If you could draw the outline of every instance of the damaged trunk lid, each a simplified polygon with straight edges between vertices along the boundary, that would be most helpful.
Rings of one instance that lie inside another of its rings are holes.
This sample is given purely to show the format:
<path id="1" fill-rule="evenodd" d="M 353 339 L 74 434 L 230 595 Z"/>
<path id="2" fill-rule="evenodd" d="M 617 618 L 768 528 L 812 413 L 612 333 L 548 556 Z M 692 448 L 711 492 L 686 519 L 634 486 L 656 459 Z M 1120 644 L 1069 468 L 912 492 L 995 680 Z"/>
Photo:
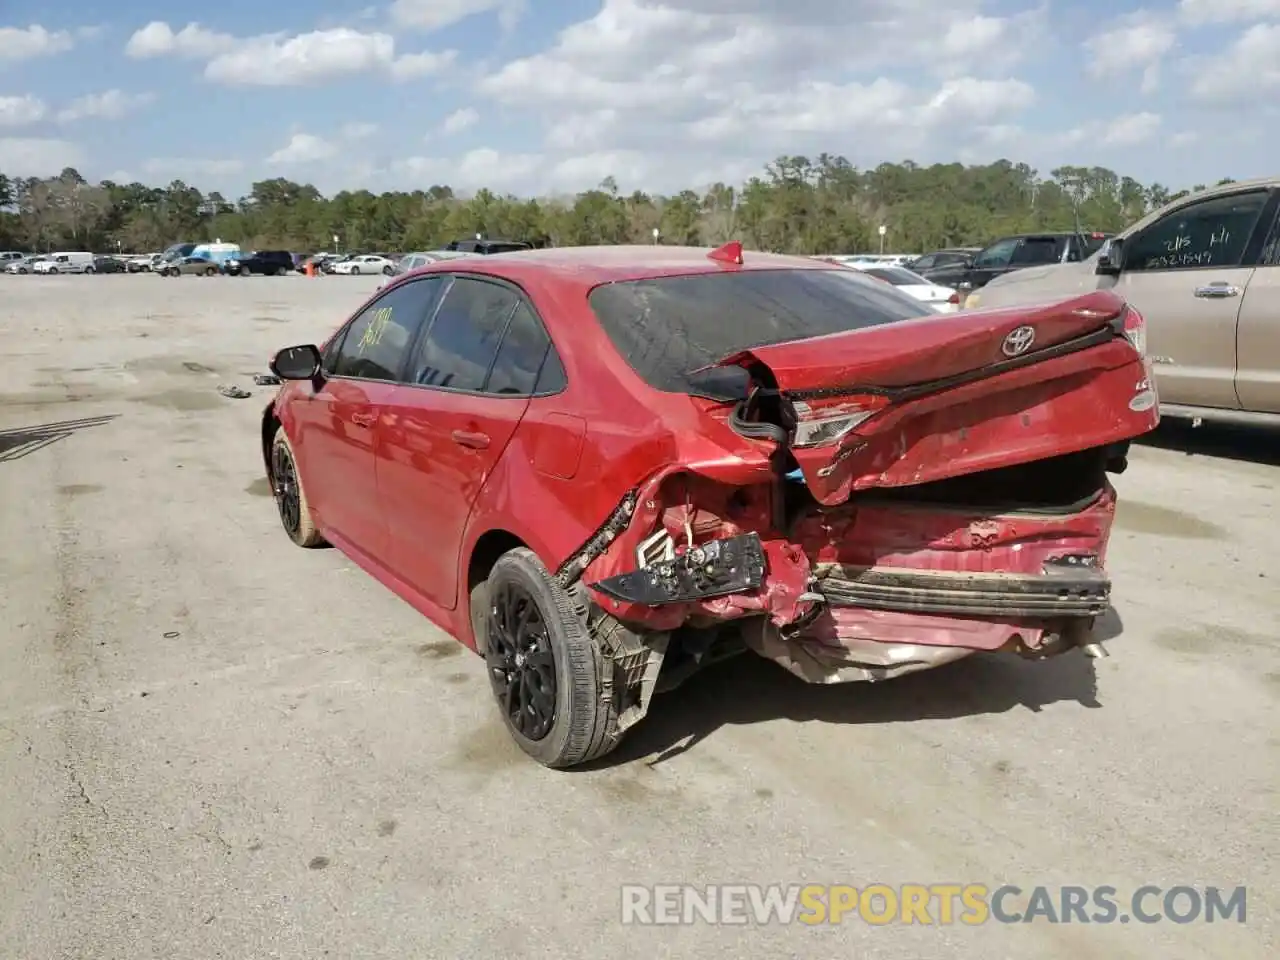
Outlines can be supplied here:
<path id="1" fill-rule="evenodd" d="M 814 499 L 827 506 L 843 502 L 856 490 L 917 484 L 1071 452 L 1140 435 L 1158 423 L 1155 394 L 1145 365 L 1140 316 L 1111 292 L 1097 291 L 1048 306 L 964 311 L 756 347 L 725 357 L 711 367 L 741 366 L 752 377 L 752 396 L 733 416 L 740 431 L 776 397 L 790 453 Z"/>

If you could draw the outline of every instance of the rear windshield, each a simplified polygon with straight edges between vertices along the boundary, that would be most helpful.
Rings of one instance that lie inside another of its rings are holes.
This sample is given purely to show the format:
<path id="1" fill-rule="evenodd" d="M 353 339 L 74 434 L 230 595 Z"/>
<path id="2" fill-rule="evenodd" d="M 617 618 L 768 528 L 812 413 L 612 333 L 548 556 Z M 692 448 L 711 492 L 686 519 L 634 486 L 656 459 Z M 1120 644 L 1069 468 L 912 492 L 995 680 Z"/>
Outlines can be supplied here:
<path id="1" fill-rule="evenodd" d="M 914 318 L 925 313 L 920 302 L 883 283 L 871 281 L 848 269 L 816 270 L 796 269 L 740 272 L 659 278 L 608 284 L 593 289 L 588 301 L 615 348 L 650 387 L 726 401 L 745 397 L 748 375 L 737 367 L 694 374 L 694 370 L 751 347 L 820 336 Z"/>
<path id="2" fill-rule="evenodd" d="M 1026 237 L 1015 248 L 1010 260 L 1010 265 L 1039 265 L 1060 262 L 1068 242 L 1068 237 Z"/>

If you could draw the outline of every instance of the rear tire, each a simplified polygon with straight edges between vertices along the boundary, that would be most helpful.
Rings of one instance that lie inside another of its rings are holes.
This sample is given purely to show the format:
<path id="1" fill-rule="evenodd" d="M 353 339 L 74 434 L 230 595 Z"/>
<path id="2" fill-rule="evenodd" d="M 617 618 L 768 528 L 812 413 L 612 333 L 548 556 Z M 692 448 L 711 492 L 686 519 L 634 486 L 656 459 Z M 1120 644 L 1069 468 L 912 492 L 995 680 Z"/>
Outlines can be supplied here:
<path id="1" fill-rule="evenodd" d="M 279 427 L 274 437 L 272 447 L 272 475 L 273 493 L 282 527 L 293 542 L 304 549 L 321 546 L 324 542 L 314 523 L 291 444 L 284 429 Z"/>
<path id="2" fill-rule="evenodd" d="M 518 548 L 503 555 L 494 566 L 486 582 L 484 616 L 486 667 L 505 727 L 523 752 L 547 767 L 561 769 L 581 764 L 608 754 L 620 743 L 623 735 L 617 732 L 616 697 L 605 695 L 604 679 L 607 662 L 588 626 L 585 616 L 530 549 Z"/>
<path id="3" fill-rule="evenodd" d="M 86 266 L 83 272 L 87 275 L 95 273 L 95 268 L 92 266 Z"/>

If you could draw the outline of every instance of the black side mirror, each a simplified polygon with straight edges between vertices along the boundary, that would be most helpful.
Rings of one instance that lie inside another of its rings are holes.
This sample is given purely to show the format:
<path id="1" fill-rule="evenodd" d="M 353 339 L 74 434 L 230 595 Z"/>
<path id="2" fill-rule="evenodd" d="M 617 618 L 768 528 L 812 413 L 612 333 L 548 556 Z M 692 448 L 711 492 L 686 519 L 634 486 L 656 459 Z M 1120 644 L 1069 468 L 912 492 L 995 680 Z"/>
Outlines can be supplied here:
<path id="1" fill-rule="evenodd" d="M 1105 240 L 1098 252 L 1095 273 L 1099 275 L 1117 276 L 1121 273 L 1123 265 L 1123 240 L 1116 238 Z"/>
<path id="2" fill-rule="evenodd" d="M 271 360 L 269 368 L 274 374 L 284 380 L 300 381 L 305 380 L 315 380 L 320 374 L 322 359 L 320 352 L 315 345 L 301 345 L 281 349 Z"/>

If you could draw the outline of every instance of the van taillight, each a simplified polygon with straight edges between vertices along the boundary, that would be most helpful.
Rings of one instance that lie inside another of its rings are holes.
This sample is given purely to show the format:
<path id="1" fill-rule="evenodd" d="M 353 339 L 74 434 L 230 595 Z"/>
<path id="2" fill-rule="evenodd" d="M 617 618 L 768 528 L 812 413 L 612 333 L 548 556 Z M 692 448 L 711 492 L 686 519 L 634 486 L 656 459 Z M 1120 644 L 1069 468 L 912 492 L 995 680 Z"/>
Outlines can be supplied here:
<path id="1" fill-rule="evenodd" d="M 955 292 L 949 297 L 947 303 L 958 306 L 961 302 L 959 292 Z"/>

